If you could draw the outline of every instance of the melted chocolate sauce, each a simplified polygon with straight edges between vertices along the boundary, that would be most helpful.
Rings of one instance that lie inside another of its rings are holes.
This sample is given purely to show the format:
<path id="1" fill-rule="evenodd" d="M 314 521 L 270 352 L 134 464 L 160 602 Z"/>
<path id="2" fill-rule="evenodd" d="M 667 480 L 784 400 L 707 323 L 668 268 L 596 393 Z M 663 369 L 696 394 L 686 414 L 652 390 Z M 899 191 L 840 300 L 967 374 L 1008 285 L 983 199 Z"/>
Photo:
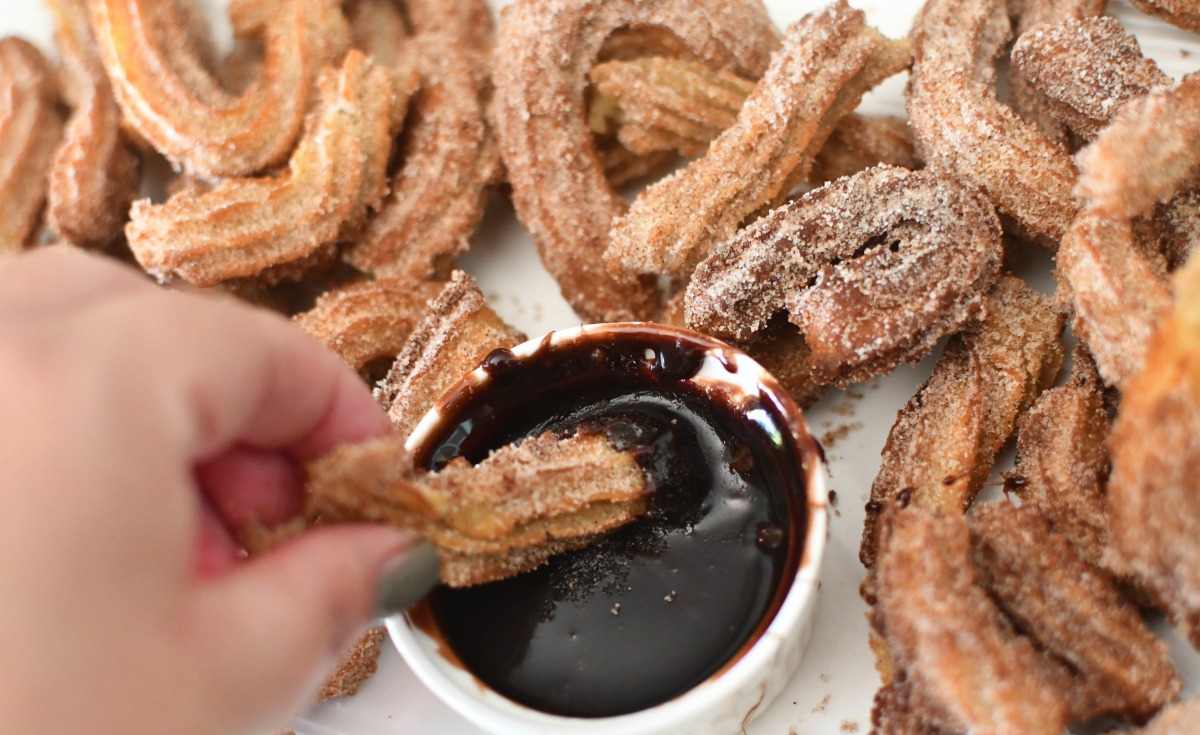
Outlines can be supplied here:
<path id="1" fill-rule="evenodd" d="M 462 394 L 454 402 L 454 413 L 421 461 L 434 469 L 460 454 L 477 463 L 498 446 L 549 430 L 561 435 L 601 430 L 618 447 L 632 451 L 647 474 L 651 494 L 646 515 L 583 550 L 562 555 L 537 570 L 509 580 L 461 590 L 439 588 L 431 597 L 430 610 L 442 637 L 466 667 L 494 690 L 526 705 L 549 713 L 585 717 L 611 716 L 644 709 L 681 694 L 723 668 L 758 637 L 780 605 L 798 566 L 805 522 L 804 480 L 786 421 L 768 401 L 735 409 L 686 382 L 700 368 L 706 346 L 673 333 L 648 336 L 617 331 L 555 347 L 546 342 L 531 360 L 517 361 L 508 351 L 495 351 L 485 364 L 493 382 L 480 395 Z"/>

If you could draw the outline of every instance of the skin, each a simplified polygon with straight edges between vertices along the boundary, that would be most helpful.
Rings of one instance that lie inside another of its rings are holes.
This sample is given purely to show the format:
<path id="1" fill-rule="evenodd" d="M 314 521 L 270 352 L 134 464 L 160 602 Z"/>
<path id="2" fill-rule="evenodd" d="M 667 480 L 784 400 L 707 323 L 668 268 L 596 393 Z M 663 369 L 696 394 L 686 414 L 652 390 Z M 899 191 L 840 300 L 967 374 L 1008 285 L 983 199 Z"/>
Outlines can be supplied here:
<path id="1" fill-rule="evenodd" d="M 0 578 L 0 717 L 5 733 L 51 735 L 70 733 L 191 735 L 273 733 L 308 702 L 323 676 L 373 612 L 381 572 L 417 544 L 413 537 L 374 525 L 315 530 L 248 561 L 239 552 L 231 531 L 253 518 L 269 525 L 296 515 L 302 502 L 301 463 L 344 443 L 384 433 L 388 422 L 358 377 L 311 339 L 282 319 L 223 299 L 169 291 L 154 286 L 133 271 L 92 256 L 52 249 L 0 260 Z"/>

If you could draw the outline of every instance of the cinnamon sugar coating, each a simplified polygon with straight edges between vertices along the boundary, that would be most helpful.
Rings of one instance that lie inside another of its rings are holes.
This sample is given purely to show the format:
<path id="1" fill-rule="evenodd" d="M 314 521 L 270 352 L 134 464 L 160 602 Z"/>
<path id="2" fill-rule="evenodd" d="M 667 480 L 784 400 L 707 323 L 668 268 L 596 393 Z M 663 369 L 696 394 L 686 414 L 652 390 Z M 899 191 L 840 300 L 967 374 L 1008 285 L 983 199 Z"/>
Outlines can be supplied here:
<path id="1" fill-rule="evenodd" d="M 1041 27 L 1022 35 L 1013 48 L 1012 61 L 1022 78 L 1045 96 L 1050 113 L 1077 134 L 1091 140 L 1112 120 L 1125 102 L 1145 95 L 1153 88 L 1171 84 L 1173 80 L 1161 71 L 1155 62 L 1143 56 L 1136 39 L 1127 33 L 1116 19 L 1105 16 L 1083 20 L 1069 20 L 1057 25 Z"/>
<path id="2" fill-rule="evenodd" d="M 58 97 L 53 75 L 44 57 L 34 46 L 18 37 L 0 38 L 0 203 L 0 254 L 17 251 L 26 246 L 39 223 L 46 192 L 46 183 L 54 151 L 61 138 L 63 122 L 57 109 Z"/>
<path id="3" fill-rule="evenodd" d="M 358 269 L 388 277 L 423 278 L 447 275 L 454 258 L 469 249 L 470 239 L 483 215 L 488 191 L 500 176 L 499 152 L 485 119 L 485 104 L 491 88 L 477 50 L 462 50 L 454 36 L 427 34 L 407 40 L 422 82 L 405 125 L 408 129 L 401 153 L 403 164 L 391 182 L 391 190 L 362 234 L 341 256 Z"/>
<path id="4" fill-rule="evenodd" d="M 636 518 L 645 509 L 645 477 L 632 456 L 613 449 L 604 436 L 578 434 L 564 439 L 548 434 L 498 449 L 477 466 L 459 458 L 434 474 L 415 470 L 399 434 L 394 434 L 357 445 L 343 446 L 308 466 L 308 516 L 318 523 L 361 521 L 381 522 L 415 530 L 433 542 L 443 559 L 442 580 L 452 586 L 464 586 L 497 580 L 539 565 L 559 550 L 582 543 Z"/>
<path id="5" fill-rule="evenodd" d="M 1146 13 L 1156 16 L 1178 27 L 1195 32 L 1200 32 L 1200 5 L 1194 0 L 1132 0 L 1133 4 Z"/>
<path id="6" fill-rule="evenodd" d="M 386 358 L 394 359 L 402 350 L 412 332 L 425 316 L 429 302 L 441 292 L 442 285 L 434 282 L 418 282 L 396 279 L 382 279 L 335 288 L 321 295 L 312 309 L 296 316 L 292 321 L 325 345 L 361 374 L 375 361 Z"/>
<path id="7" fill-rule="evenodd" d="M 287 172 L 279 177 L 227 180 L 206 192 L 178 194 L 158 206 L 146 200 L 135 201 L 126 233 L 132 250 L 144 269 L 162 279 L 180 278 L 194 285 L 207 286 L 231 280 L 256 278 L 267 283 L 300 275 L 310 259 L 359 230 L 369 210 L 378 206 L 386 190 L 386 164 L 397 122 L 392 118 L 395 91 L 389 73 L 353 50 L 339 67 L 322 73 L 320 106 L 308 121 L 306 134 L 294 152 Z"/>
<path id="8" fill-rule="evenodd" d="M 456 271 L 437 297 L 429 303 L 426 315 L 416 326 L 377 392 L 377 398 L 384 407 L 397 431 L 406 437 L 447 388 L 476 367 L 494 349 L 511 347 L 525 340 L 524 334 L 506 324 L 487 304 L 475 281 L 464 272 Z"/>
<path id="9" fill-rule="evenodd" d="M 258 78 L 239 96 L 226 92 L 207 70 L 191 39 L 195 34 L 177 0 L 89 0 L 95 33 L 103 61 L 126 120 L 149 142 L 186 172 L 208 177 L 248 176 L 286 159 L 300 134 L 323 67 L 337 60 L 347 47 L 350 37 L 338 3 L 333 0 L 235 0 L 229 11 L 236 36 L 261 37 L 266 56 Z"/>
<path id="10" fill-rule="evenodd" d="M 940 338 L 980 315 L 984 293 L 997 276 L 1001 259 L 1000 226 L 988 202 L 950 176 L 932 169 L 916 172 L 881 166 L 822 187 L 770 213 L 725 243 L 695 270 L 685 298 L 686 321 L 691 328 L 742 341 L 763 328 L 774 315 L 786 310 L 791 320 L 799 326 L 810 349 L 814 376 L 818 382 L 842 384 L 864 379 L 926 354 Z"/>
<path id="11" fill-rule="evenodd" d="M 717 71 L 683 58 L 651 56 L 598 64 L 588 75 L 594 86 L 589 121 L 596 134 L 613 134 L 629 152 L 648 156 L 669 150 L 691 157 L 702 154 L 713 140 L 736 123 L 739 111 L 755 87 L 753 82 L 730 72 Z M 906 121 L 895 117 L 872 117 L 851 113 L 838 122 L 813 162 L 808 180 L 817 185 L 883 163 L 914 169 L 918 167 Z"/>
<path id="12" fill-rule="evenodd" d="M 920 701 L 926 717 L 936 726 L 953 732 L 1014 733 L 1060 735 L 1068 721 L 1065 694 L 1058 682 L 1057 673 L 1027 639 L 1017 635 L 1003 619 L 995 603 L 979 584 L 978 574 L 970 562 L 971 540 L 966 522 L 961 516 L 920 508 L 911 508 L 888 514 L 879 562 L 878 608 L 885 637 Z"/>
<path id="13" fill-rule="evenodd" d="M 587 123 L 584 94 L 589 70 L 595 65 L 611 32 L 624 27 L 664 26 L 699 61 L 715 69 L 728 69 L 755 79 L 761 75 L 779 38 L 759 0 L 664 0 L 648 3 L 626 0 L 598 3 L 585 0 L 519 0 L 502 11 L 493 75 L 496 88 L 494 122 L 518 217 L 530 232 L 545 266 L 556 277 L 565 297 L 586 321 L 616 321 L 652 317 L 659 308 L 657 288 L 651 281 L 610 276 L 601 258 L 612 222 L 626 205 L 607 181 Z"/>
<path id="14" fill-rule="evenodd" d="M 1109 443 L 1114 468 L 1108 491 L 1108 505 L 1116 545 L 1157 602 L 1164 607 L 1174 625 L 1196 646 L 1200 646 L 1200 545 L 1200 514 L 1196 513 L 1195 479 L 1200 469 L 1200 259 L 1193 257 L 1174 277 L 1175 303 L 1166 313 L 1151 339 L 1143 368 L 1127 382 Z"/>
<path id="15" fill-rule="evenodd" d="M 1071 673 L 1065 686 L 1071 721 L 1084 721 L 1107 715 L 1142 721 L 1178 697 L 1182 681 L 1173 666 L 1167 646 L 1146 627 L 1138 608 L 1118 591 L 1109 578 L 1082 558 L 1067 537 L 1052 532 L 1048 521 L 1036 510 L 999 502 L 976 505 L 968 519 L 973 541 L 972 559 L 977 569 L 978 580 L 1020 630 L 1038 644 L 1039 648 L 1069 666 Z"/>
<path id="16" fill-rule="evenodd" d="M 1043 389 L 1052 384 L 1064 359 L 1059 338 L 1064 320 L 1048 297 L 1038 294 L 1014 277 L 1004 276 L 988 295 L 984 320 L 951 339 L 928 380 L 899 413 L 882 451 L 882 465 L 872 485 L 859 559 L 870 569 L 876 563 L 881 514 L 893 503 L 937 509 L 947 514 L 964 514 L 986 480 L 998 454 L 1016 426 L 1017 419 Z"/>
<path id="17" fill-rule="evenodd" d="M 1033 126 L 1054 143 L 1069 149 L 1071 143 L 1069 131 L 1059 115 L 1055 104 L 1037 84 L 1032 83 L 1020 67 L 1014 63 L 1014 72 L 1008 79 L 1010 104 L 1021 118 Z M 1018 11 L 1015 31 L 1019 42 L 1029 33 L 1035 33 L 1046 27 L 1070 21 L 1079 21 L 1100 16 L 1104 11 L 1107 0 L 1021 0 L 1014 9 Z"/>
<path id="18" fill-rule="evenodd" d="M 1086 342 L 1106 382 L 1121 388 L 1141 368 L 1151 334 L 1170 306 L 1171 298 L 1160 268 L 1142 252 L 1131 218 L 1152 214 L 1157 204 L 1174 198 L 1178 189 L 1191 181 L 1200 166 L 1200 78 L 1191 77 L 1176 85 L 1157 89 L 1126 104 L 1099 137 L 1079 154 L 1081 173 L 1078 190 L 1087 205 L 1063 241 L 1056 270 L 1063 300 L 1074 310 L 1074 329 Z"/>
<path id="19" fill-rule="evenodd" d="M 931 0 L 924 5 L 912 30 L 914 66 L 908 97 L 908 115 L 918 143 L 918 152 L 924 160 L 944 166 L 972 185 L 981 187 L 1001 212 L 1014 218 L 1025 231 L 1049 244 L 1061 238 L 1079 207 L 1072 193 L 1077 173 L 1069 153 L 996 99 L 994 62 L 1012 34 L 1007 5 L 1003 0 Z"/>
<path id="20" fill-rule="evenodd" d="M 737 121 L 714 140 L 704 156 L 641 192 L 627 212 L 614 220 L 604 258 L 611 271 L 685 277 L 722 242 L 734 236 L 743 221 L 764 206 L 783 201 L 795 185 L 807 179 L 812 163 L 839 120 L 856 108 L 863 94 L 884 79 L 908 67 L 908 45 L 890 41 L 866 25 L 864 13 L 850 8 L 843 0 L 793 23 L 772 63 L 738 113 Z"/>
<path id="21" fill-rule="evenodd" d="M 65 240 L 82 247 L 103 248 L 120 238 L 139 182 L 139 159 L 121 130 L 121 113 L 115 100 L 92 34 L 86 0 L 46 0 L 55 21 L 55 37 L 63 65 L 65 93 L 73 111 L 65 129 L 64 139 L 55 152 L 49 176 L 47 200 L 47 217 L 50 228 Z"/>
<path id="22" fill-rule="evenodd" d="M 1130 573 L 1118 557 L 1111 552 L 1112 532 L 1106 497 L 1110 466 L 1106 443 L 1111 426 L 1103 385 L 1091 357 L 1081 347 L 1074 352 L 1071 376 L 1065 384 L 1043 392 L 1018 422 L 1017 455 L 1014 468 L 1006 477 L 1006 489 L 1020 499 L 1022 506 L 1036 509 L 1050 524 L 1052 529 L 1069 539 L 1079 554 L 1091 564 L 1103 570 L 1120 583 L 1128 585 Z"/>

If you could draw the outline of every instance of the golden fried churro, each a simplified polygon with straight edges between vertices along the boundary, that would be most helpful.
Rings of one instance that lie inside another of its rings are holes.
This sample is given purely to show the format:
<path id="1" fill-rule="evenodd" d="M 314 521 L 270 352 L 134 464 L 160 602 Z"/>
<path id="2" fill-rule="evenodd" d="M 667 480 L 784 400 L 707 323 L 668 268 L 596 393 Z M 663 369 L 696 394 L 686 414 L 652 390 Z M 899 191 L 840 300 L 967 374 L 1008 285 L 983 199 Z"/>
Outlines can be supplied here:
<path id="1" fill-rule="evenodd" d="M 782 200 L 796 184 L 806 179 L 812 162 L 837 122 L 856 107 L 864 93 L 881 81 L 909 65 L 907 44 L 891 42 L 866 25 L 863 12 L 851 9 L 843 0 L 820 12 L 806 16 L 788 28 L 784 44 L 738 114 L 737 122 L 712 142 L 705 156 L 640 193 L 626 214 L 615 219 L 604 258 L 611 271 L 684 277 L 721 242 L 733 236 L 744 220 L 765 205 Z"/>
<path id="2" fill-rule="evenodd" d="M 290 162 L 288 172 L 277 178 L 231 179 L 202 194 L 182 193 L 157 206 L 145 200 L 135 202 L 126 232 L 132 250 L 144 269 L 162 279 L 181 278 L 200 287 L 231 280 L 253 278 L 269 283 L 298 275 L 311 259 L 358 230 L 369 209 L 376 207 L 386 191 L 386 165 L 395 126 L 392 116 L 394 90 L 389 74 L 353 50 L 338 69 L 324 71 L 320 82 L 321 102 Z"/>
<path id="3" fill-rule="evenodd" d="M 1123 586 L 1131 585 L 1130 572 L 1110 550 L 1112 533 L 1106 498 L 1110 464 L 1106 444 L 1111 423 L 1105 401 L 1104 388 L 1091 357 L 1081 347 L 1074 352 L 1071 375 L 1066 384 L 1043 392 L 1018 422 L 1017 456 L 1014 469 L 1006 475 L 1006 490 L 1016 495 L 1024 506 L 1036 509 L 1050 524 L 1053 530 L 1067 537 L 1081 556 Z"/>
<path id="4" fill-rule="evenodd" d="M 1200 4 L 1193 0 L 1132 0 L 1133 4 L 1144 12 L 1158 17 L 1178 27 L 1195 32 L 1200 32 Z"/>
<path id="5" fill-rule="evenodd" d="M 308 466 L 308 515 L 319 523 L 363 520 L 387 523 L 422 533 L 443 552 L 443 581 L 455 587 L 503 578 L 541 564 L 538 549 L 561 549 L 563 545 L 591 539 L 636 518 L 644 510 L 646 478 L 631 455 L 614 450 L 604 436 L 579 434 L 561 439 L 549 433 L 501 448 L 475 467 L 460 458 L 434 474 L 416 472 L 399 433 L 338 449 Z M 487 567 L 447 565 L 447 561 L 487 558 Z"/>
<path id="6" fill-rule="evenodd" d="M 1080 136 L 1091 140 L 1110 122 L 1125 102 L 1146 95 L 1152 88 L 1172 84 L 1172 79 L 1161 71 L 1155 62 L 1143 56 L 1137 41 L 1115 18 L 1105 16 L 1083 20 L 1068 20 L 1058 25 L 1041 27 L 1022 35 L 1013 48 L 1012 61 L 1022 78 L 1044 95 L 1051 114 Z"/>
<path id="7" fill-rule="evenodd" d="M 416 326 L 377 393 L 377 398 L 388 411 L 389 417 L 398 432 L 407 436 L 444 391 L 462 376 L 476 367 L 494 349 L 511 347 L 524 340 L 524 335 L 508 325 L 489 307 L 474 280 L 462 271 L 456 271 L 438 296 L 430 303 L 425 318 Z"/>
<path id="8" fill-rule="evenodd" d="M 336 60 L 350 41 L 345 21 L 337 1 L 267 0 L 236 0 L 229 9 L 236 36 L 262 37 L 266 55 L 259 77 L 240 95 L 230 94 L 207 72 L 188 38 L 190 30 L 176 0 L 90 0 L 95 36 L 117 100 L 127 120 L 144 138 L 185 171 L 208 177 L 247 176 L 284 160 L 299 136 L 323 66 Z"/>
<path id="9" fill-rule="evenodd" d="M 488 188 L 499 177 L 500 165 L 496 145 L 485 119 L 485 99 L 489 85 L 486 72 L 470 52 L 461 51 L 455 38 L 444 35 L 423 35 L 406 41 L 415 55 L 422 81 L 406 124 L 410 128 L 402 152 L 403 165 L 393 180 L 391 191 L 361 237 L 342 254 L 344 259 L 359 269 L 383 276 L 417 278 L 447 275 L 454 257 L 468 250 L 470 238 L 483 215 Z"/>
<path id="10" fill-rule="evenodd" d="M 982 187 L 1000 211 L 1013 217 L 1022 229 L 1041 240 L 1058 241 L 1078 210 L 1072 191 L 1077 171 L 1068 153 L 997 100 L 993 84 L 995 75 L 994 61 L 1006 44 L 1011 31 L 1006 4 L 1000 0 L 931 0 L 923 6 L 912 31 L 915 60 L 908 98 L 909 119 L 918 143 L 918 152 L 927 163 L 940 163 L 971 184 Z"/>
<path id="11" fill-rule="evenodd" d="M 804 334 L 817 382 L 843 384 L 876 375 L 930 351 L 938 339 L 979 315 L 984 293 L 997 276 L 1001 256 L 1000 225 L 988 201 L 944 172 L 928 169 L 917 172 L 881 166 L 822 187 L 762 218 L 723 245 L 696 269 L 684 300 L 688 327 L 737 340 L 746 340 L 784 309 Z"/>
<path id="12" fill-rule="evenodd" d="M 994 602 L 978 584 L 977 575 L 969 559 L 971 540 L 966 521 L 959 515 L 915 507 L 888 513 L 881 545 L 878 572 L 878 613 L 887 642 L 934 725 L 953 732 L 1061 735 L 1067 722 L 1066 699 L 1053 666 L 1024 638 L 1017 636 L 1004 621 Z"/>
<path id="13" fill-rule="evenodd" d="M 373 364 L 386 358 L 389 365 L 402 350 L 412 332 L 425 316 L 428 303 L 442 291 L 442 285 L 434 282 L 417 282 L 395 279 L 382 279 L 333 289 L 319 297 L 314 307 L 294 318 L 296 324 L 327 346 L 355 370 L 369 378 Z"/>
<path id="14" fill-rule="evenodd" d="M 55 152 L 49 178 L 47 201 L 47 217 L 50 228 L 64 239 L 82 247 L 104 247 L 120 237 L 138 184 L 139 160 L 121 131 L 121 116 L 92 37 L 86 0 L 48 0 L 46 4 L 54 16 L 57 42 L 65 74 L 65 93 L 73 111 L 65 131 L 65 139 Z"/>
<path id="15" fill-rule="evenodd" d="M 555 4 L 518 0 L 502 12 L 493 79 L 496 85 L 495 127 L 512 188 L 517 215 L 532 235 L 544 263 L 557 280 L 566 298 L 587 321 L 616 321 L 653 316 L 659 305 L 654 282 L 610 276 L 601 258 L 612 221 L 626 206 L 605 178 L 586 118 L 584 94 L 588 73 L 600 55 L 608 35 L 621 27 L 666 27 L 701 63 L 756 78 L 766 69 L 770 53 L 777 45 L 777 34 L 759 0 L 664 0 L 650 4 L 626 0 L 602 3 L 573 0 Z"/>
<path id="16" fill-rule="evenodd" d="M 46 192 L 46 181 L 53 154 L 62 134 L 62 120 L 57 108 L 57 91 L 52 74 L 42 54 L 26 41 L 13 37 L 0 39 L 0 203 L 0 254 L 19 250 L 26 245 L 38 224 Z"/>
<path id="17" fill-rule="evenodd" d="M 988 295 L 985 320 L 951 339 L 929 379 L 900 412 L 882 452 L 883 460 L 871 490 L 859 559 L 870 569 L 876 563 L 880 516 L 893 502 L 960 514 L 970 505 L 992 469 L 997 454 L 1013 431 L 1018 417 L 1055 378 L 1063 358 L 1059 337 L 1064 321 L 1049 297 L 1034 293 L 1018 279 L 1006 275 Z"/>
<path id="18" fill-rule="evenodd" d="M 1034 126 L 1051 140 L 1064 147 L 1069 147 L 1070 137 L 1064 123 L 1056 114 L 1055 106 L 1045 95 L 1045 91 L 1030 82 L 1024 73 L 1019 69 L 1009 79 L 1009 96 L 1011 105 L 1023 119 Z M 1103 13 L 1107 0 L 1022 0 L 1016 6 L 1019 10 L 1016 31 L 1018 39 L 1045 26 L 1095 17 Z"/>
<path id="19" fill-rule="evenodd" d="M 1178 696 L 1182 683 L 1171 662 L 1167 645 L 1148 630 L 1136 606 L 1122 596 L 1107 578 L 1082 558 L 1067 537 L 1052 532 L 1048 522 L 1035 510 L 1002 502 L 977 505 L 969 517 L 978 581 L 1022 632 L 1038 643 L 1041 649 L 1070 666 L 1073 674 L 1068 690 L 1072 721 L 1090 720 L 1101 715 L 1119 716 L 1139 721 L 1147 718 Z"/>
<path id="20" fill-rule="evenodd" d="M 1175 302 L 1152 337 L 1143 369 L 1127 382 L 1110 441 L 1113 471 L 1107 492 L 1115 543 L 1157 602 L 1164 606 L 1171 620 L 1196 646 L 1200 646 L 1200 552 L 1200 514 L 1196 513 L 1195 492 L 1197 474 L 1200 470 L 1200 327 L 1200 259 L 1193 257 L 1174 275 Z"/>
<path id="21" fill-rule="evenodd" d="M 672 148 L 687 156 L 699 155 L 726 129 L 733 126 L 744 103 L 754 90 L 755 82 L 728 71 L 714 70 L 698 62 L 679 58 L 652 56 L 623 61 L 611 61 L 595 66 L 588 75 L 594 87 L 590 123 L 596 133 L 606 133 L 615 123 L 617 138 L 624 147 L 636 153 L 644 154 Z"/>
<path id="22" fill-rule="evenodd" d="M 1200 165 L 1200 77 L 1191 77 L 1175 86 L 1157 89 L 1126 104 L 1109 127 L 1079 155 L 1081 172 L 1078 188 L 1087 205 L 1062 242 L 1055 274 L 1074 312 L 1074 329 L 1086 342 L 1106 382 L 1120 388 L 1140 369 L 1151 333 L 1170 305 L 1170 295 L 1158 267 L 1139 250 L 1131 218 L 1151 214 L 1156 205 L 1176 196 L 1176 188 L 1192 179 Z"/>

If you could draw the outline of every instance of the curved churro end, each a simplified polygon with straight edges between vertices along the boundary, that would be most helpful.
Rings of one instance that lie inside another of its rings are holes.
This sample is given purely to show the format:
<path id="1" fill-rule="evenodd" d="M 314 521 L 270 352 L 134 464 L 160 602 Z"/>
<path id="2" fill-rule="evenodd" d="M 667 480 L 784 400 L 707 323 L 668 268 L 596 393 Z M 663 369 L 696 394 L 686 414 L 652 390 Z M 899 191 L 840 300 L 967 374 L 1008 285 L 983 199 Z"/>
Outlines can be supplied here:
<path id="1" fill-rule="evenodd" d="M 497 89 L 493 116 L 502 155 L 511 182 L 516 213 L 532 235 L 542 259 L 580 315 L 590 321 L 615 321 L 652 317 L 659 310 L 659 295 L 653 280 L 611 276 L 601 260 L 611 223 L 626 206 L 606 179 L 586 117 L 585 96 L 588 75 L 612 32 L 624 27 L 666 27 L 700 63 L 754 77 L 760 76 L 779 38 L 758 0 L 728 2 L 673 0 L 651 3 L 618 2 L 598 4 L 573 0 L 551 6 L 531 0 L 520 0 L 505 8 L 501 18 L 493 78 Z"/>
<path id="2" fill-rule="evenodd" d="M 289 164 L 288 172 L 277 178 L 230 179 L 203 193 L 180 193 L 159 206 L 144 200 L 134 203 L 126 235 L 141 266 L 161 279 L 179 278 L 202 287 L 236 279 L 254 279 L 271 282 L 300 275 L 311 260 L 357 232 L 369 210 L 378 206 L 387 190 L 386 166 L 392 143 L 394 92 L 390 74 L 353 50 L 339 68 L 326 70 L 320 82 L 321 102 Z"/>
<path id="3" fill-rule="evenodd" d="M 1152 88 L 1171 84 L 1172 80 L 1151 60 L 1143 56 L 1136 39 L 1113 17 L 1104 16 L 1082 20 L 1071 19 L 1056 25 L 1040 27 L 1021 35 L 1012 51 L 1012 64 L 1030 86 L 1044 96 L 1050 114 L 1080 136 L 1092 139 L 1111 121 L 1125 102 L 1146 95 Z"/>
<path id="4" fill-rule="evenodd" d="M 391 191 L 359 239 L 343 251 L 342 258 L 360 270 L 390 277 L 419 278 L 446 276 L 454 258 L 466 251 L 485 210 L 488 191 L 499 175 L 500 163 L 494 137 L 486 122 L 485 105 L 491 83 L 471 52 L 460 51 L 453 36 L 430 34 L 410 40 L 422 82 L 414 100 L 402 153 L 403 164 L 393 180 Z"/>
<path id="5" fill-rule="evenodd" d="M 524 335 L 504 322 L 489 306 L 474 279 L 462 271 L 455 271 L 437 296 L 429 304 L 426 316 L 416 326 L 376 394 L 397 431 L 407 436 L 447 388 L 476 367 L 494 349 L 511 347 L 524 340 Z"/>
<path id="6" fill-rule="evenodd" d="M 49 176 L 47 200 L 47 219 L 51 230 L 75 245 L 92 248 L 104 248 L 120 238 L 139 182 L 139 158 L 121 131 L 121 113 L 115 101 L 110 84 L 98 54 L 91 30 L 86 0 L 48 0 L 47 4 L 55 19 L 56 40 L 62 59 L 65 84 L 73 111 L 66 127 L 65 138 L 55 152 Z"/>
<path id="7" fill-rule="evenodd" d="M 40 51 L 22 39 L 10 37 L 0 40 L 0 200 L 4 203 L 0 211 L 0 254 L 17 251 L 26 246 L 39 224 L 46 195 L 46 183 L 54 152 L 61 138 L 63 122 L 58 109 L 58 93 L 52 72 Z"/>
<path id="8" fill-rule="evenodd" d="M 386 359 L 390 363 L 402 350 L 412 332 L 425 316 L 429 302 L 441 292 L 443 286 L 435 282 L 416 282 L 398 279 L 381 279 L 333 289 L 321 295 L 312 309 L 293 317 L 295 323 L 334 352 L 356 371 L 366 374 L 377 361 Z"/>

